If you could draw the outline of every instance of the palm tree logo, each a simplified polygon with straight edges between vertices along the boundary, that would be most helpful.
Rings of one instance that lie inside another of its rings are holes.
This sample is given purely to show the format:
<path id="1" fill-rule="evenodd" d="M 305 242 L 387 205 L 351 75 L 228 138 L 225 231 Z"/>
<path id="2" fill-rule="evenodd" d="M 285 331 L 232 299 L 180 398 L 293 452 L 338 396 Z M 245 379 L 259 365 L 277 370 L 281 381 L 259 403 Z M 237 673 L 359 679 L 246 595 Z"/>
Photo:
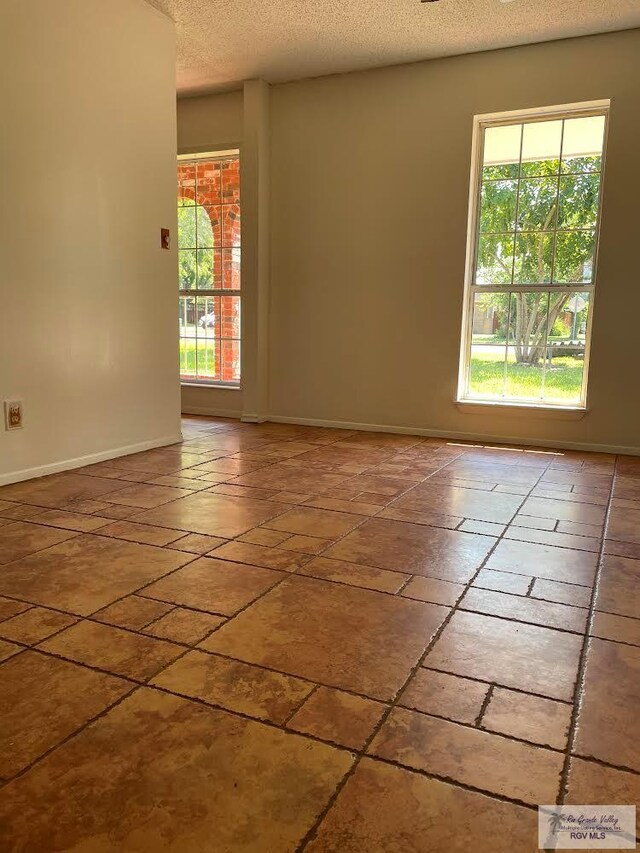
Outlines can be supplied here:
<path id="1" fill-rule="evenodd" d="M 562 816 L 560 812 L 554 812 L 548 820 L 549 825 L 551 834 L 557 835 L 562 823 Z"/>

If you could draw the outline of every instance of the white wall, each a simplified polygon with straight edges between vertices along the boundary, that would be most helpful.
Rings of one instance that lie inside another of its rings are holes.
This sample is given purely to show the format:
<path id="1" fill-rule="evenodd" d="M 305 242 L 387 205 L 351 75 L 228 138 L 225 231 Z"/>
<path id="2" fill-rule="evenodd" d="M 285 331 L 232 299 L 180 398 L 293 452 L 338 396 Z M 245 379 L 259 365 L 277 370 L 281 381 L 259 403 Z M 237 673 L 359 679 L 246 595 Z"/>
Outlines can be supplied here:
<path id="1" fill-rule="evenodd" d="M 271 88 L 271 221 L 270 416 L 433 430 L 448 434 L 640 449 L 640 303 L 638 239 L 640 232 L 640 29 L 279 85 Z M 605 179 L 597 291 L 594 313 L 588 412 L 579 420 L 484 409 L 472 415 L 455 406 L 461 319 L 473 115 L 606 98 L 612 101 Z"/>
<path id="2" fill-rule="evenodd" d="M 115 454 L 127 447 L 163 444 L 179 438 L 179 399 L 176 308 L 176 255 L 160 248 L 160 227 L 170 227 L 176 245 L 175 166 L 176 144 L 173 23 L 140 0 L 11 0 L 3 4 L 0 43 L 1 76 L 5 82 L 0 146 L 1 192 L 0 199 L 0 400 L 16 397 L 24 400 L 25 428 L 14 432 L 0 431 L 0 483 L 69 465 L 80 457 Z"/>

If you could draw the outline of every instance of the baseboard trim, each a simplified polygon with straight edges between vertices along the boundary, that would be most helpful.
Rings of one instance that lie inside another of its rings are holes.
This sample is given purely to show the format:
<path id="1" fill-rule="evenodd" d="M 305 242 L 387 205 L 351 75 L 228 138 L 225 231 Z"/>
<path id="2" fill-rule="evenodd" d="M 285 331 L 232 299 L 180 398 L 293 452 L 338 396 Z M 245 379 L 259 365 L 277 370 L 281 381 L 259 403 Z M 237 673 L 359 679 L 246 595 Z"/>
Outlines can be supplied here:
<path id="1" fill-rule="evenodd" d="M 611 445 L 593 443 L 538 439 L 534 438 L 442 430 L 437 430 L 419 427 L 411 427 L 309 418 L 300 418 L 277 415 L 270 415 L 267 420 L 275 422 L 312 426 L 411 435 L 467 441 L 475 441 L 492 444 L 511 444 L 532 446 L 545 448 L 583 451 L 640 456 L 640 447 Z"/>
<path id="2" fill-rule="evenodd" d="M 99 452 L 44 465 L 12 472 L 5 474 L 0 474 L 0 485 L 6 485 L 78 468 L 119 457 L 129 455 L 143 451 L 171 445 L 182 441 L 182 434 L 176 434 Z"/>
<path id="3" fill-rule="evenodd" d="M 183 406 L 182 409 L 182 414 L 193 415 L 202 415 L 207 416 L 226 417 L 240 420 L 242 416 L 241 412 L 237 410 L 224 409 L 213 407 L 206 407 Z"/>

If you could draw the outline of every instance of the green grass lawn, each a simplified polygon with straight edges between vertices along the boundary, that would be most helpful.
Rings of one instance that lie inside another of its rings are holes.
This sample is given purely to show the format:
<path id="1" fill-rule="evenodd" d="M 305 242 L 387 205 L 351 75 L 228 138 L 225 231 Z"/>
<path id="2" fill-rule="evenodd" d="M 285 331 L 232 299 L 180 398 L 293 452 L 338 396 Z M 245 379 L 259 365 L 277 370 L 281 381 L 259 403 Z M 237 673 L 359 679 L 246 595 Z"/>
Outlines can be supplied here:
<path id="1" fill-rule="evenodd" d="M 539 399 L 542 394 L 543 365 L 533 366 L 510 363 L 507 366 L 505 387 L 504 351 L 499 351 L 494 354 L 484 354 L 472 358 L 470 374 L 470 392 L 471 396 L 492 397 L 501 397 L 504 391 L 505 396 L 526 399 Z M 581 390 L 584 364 L 584 359 L 569 356 L 556 356 L 546 368 L 543 399 L 566 402 L 579 402 Z"/>
<path id="2" fill-rule="evenodd" d="M 180 339 L 180 371 L 181 375 L 205 377 L 214 377 L 216 372 L 215 355 L 215 345 L 213 340 L 206 344 L 203 340 L 198 341 L 198 357 L 196 366 L 196 340 Z"/>

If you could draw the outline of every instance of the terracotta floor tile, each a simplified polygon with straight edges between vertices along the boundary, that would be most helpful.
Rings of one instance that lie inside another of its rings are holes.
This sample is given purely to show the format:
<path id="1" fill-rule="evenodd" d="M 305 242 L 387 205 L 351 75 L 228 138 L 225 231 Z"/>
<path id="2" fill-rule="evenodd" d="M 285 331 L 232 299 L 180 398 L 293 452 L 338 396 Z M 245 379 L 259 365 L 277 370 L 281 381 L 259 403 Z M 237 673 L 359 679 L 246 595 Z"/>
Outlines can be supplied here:
<path id="1" fill-rule="evenodd" d="M 76 536 L 75 532 L 37 525 L 32 523 L 18 521 L 0 528 L 0 564 L 6 564 L 47 548 Z"/>
<path id="2" fill-rule="evenodd" d="M 323 471 L 313 470 L 283 463 L 279 463 L 257 471 L 242 475 L 237 480 L 238 485 L 258 487 L 280 491 L 286 491 L 306 493 L 310 496 L 316 495 L 326 490 L 339 485 L 347 479 L 346 475 Z"/>
<path id="3" fill-rule="evenodd" d="M 195 533 L 184 535 L 179 539 L 171 543 L 171 548 L 191 553 L 203 555 L 226 543 L 229 540 L 219 537 L 213 537 Z"/>
<path id="4" fill-rule="evenodd" d="M 266 547 L 238 541 L 228 542 L 212 551 L 209 556 L 217 559 L 221 559 L 289 572 L 294 572 L 306 563 L 310 558 L 309 556 L 277 548 Z"/>
<path id="5" fill-rule="evenodd" d="M 145 544 L 160 546 L 166 545 L 184 536 L 183 531 L 174 531 L 164 528 L 156 527 L 125 521 L 110 523 L 105 527 L 101 528 L 100 535 L 112 537 Z"/>
<path id="6" fill-rule="evenodd" d="M 434 577 L 455 582 L 468 582 L 482 562 L 495 542 L 493 538 L 382 519 L 370 519 L 325 552 L 325 556 L 408 573 Z"/>
<path id="7" fill-rule="evenodd" d="M 174 642 L 191 645 L 197 643 L 226 621 L 225 617 L 216 616 L 211 614 L 180 607 L 176 607 L 168 613 L 144 628 L 144 633 Z"/>
<path id="8" fill-rule="evenodd" d="M 524 596 L 508 594 L 493 590 L 470 588 L 459 604 L 461 609 L 493 615 L 548 627 L 584 633 L 586 626 L 588 612 L 583 608 L 577 608 L 562 604 L 535 599 Z"/>
<path id="9" fill-rule="evenodd" d="M 4 661 L 13 656 L 19 652 L 23 651 L 23 647 L 17 645 L 0 639 L 0 662 Z"/>
<path id="10" fill-rule="evenodd" d="M 617 642 L 627 643 L 633 645 L 640 646 L 640 619 L 629 618 L 595 611 L 590 633 L 593 636 Z"/>
<path id="11" fill-rule="evenodd" d="M 495 590 L 501 592 L 526 595 L 532 579 L 528 576 L 488 569 L 481 569 L 477 576 L 474 580 L 472 586 L 490 590 Z"/>
<path id="12" fill-rule="evenodd" d="M 640 771 L 640 716 L 637 711 L 640 704 L 640 648 L 593 638 L 589 642 L 583 692 L 580 703 L 576 739 L 574 751 L 579 755 L 594 757 L 611 764 Z"/>
<path id="13" fill-rule="evenodd" d="M 268 547 L 277 547 L 283 542 L 290 538 L 291 534 L 265 528 L 257 527 L 238 537 L 238 541 Z"/>
<path id="14" fill-rule="evenodd" d="M 27 651 L 4 662 L 0 668 L 0 778 L 11 777 L 45 752 L 65 739 L 88 721 L 131 690 L 131 685 L 119 678 L 101 673 L 33 651 Z M 46 844 L 38 849 L 47 849 Z"/>
<path id="15" fill-rule="evenodd" d="M 599 610 L 625 616 L 640 618 L 640 561 L 612 555 L 605 555 L 603 559 L 595 606 Z"/>
<path id="16" fill-rule="evenodd" d="M 379 702 L 341 691 L 319 686 L 294 715 L 287 724 L 290 729 L 341 745 L 350 749 L 359 750 L 363 748 L 384 713 L 386 706 Z"/>
<path id="17" fill-rule="evenodd" d="M 280 548 L 285 550 L 292 551 L 312 556 L 320 553 L 333 543 L 334 539 L 325 539 L 312 536 L 294 534 L 281 544 Z"/>
<path id="18" fill-rule="evenodd" d="M 286 505 L 277 503 L 218 494 L 207 491 L 197 493 L 135 516 L 135 521 L 203 534 L 231 538 L 245 532 L 286 511 Z"/>
<path id="19" fill-rule="evenodd" d="M 127 520 L 136 514 L 141 510 L 137 507 L 127 506 L 123 505 L 109 504 L 107 509 L 101 510 L 101 517 L 102 517 L 112 520 Z"/>
<path id="20" fill-rule="evenodd" d="M 504 533 L 505 525 L 491 522 L 472 520 L 474 519 L 466 519 L 458 529 L 465 532 L 480 534 L 498 537 Z"/>
<path id="21" fill-rule="evenodd" d="M 379 518 L 405 522 L 413 524 L 444 528 L 445 529 L 454 530 L 460 527 L 464 521 L 463 517 L 438 514 L 433 511 L 419 511 L 401 508 L 394 506 L 388 506 L 379 513 Z"/>
<path id="22" fill-rule="evenodd" d="M 454 477 L 460 479 L 477 480 L 492 486 L 499 484 L 506 485 L 515 485 L 532 487 L 540 476 L 538 471 L 511 465 L 497 464 L 463 458 L 454 461 L 448 465 L 443 473 L 448 478 Z"/>
<path id="23" fill-rule="evenodd" d="M 5 566 L 0 576 L 0 592 L 42 605 L 69 611 L 81 615 L 88 615 L 187 562 L 193 557 L 179 552 L 126 542 L 86 533 Z"/>
<path id="24" fill-rule="evenodd" d="M 332 539 L 343 536 L 363 521 L 364 517 L 344 512 L 340 512 L 304 507 L 298 507 L 268 522 L 266 526 L 272 529 L 290 533 Z"/>
<path id="25" fill-rule="evenodd" d="M 0 636 L 7 640 L 30 645 L 37 643 L 77 621 L 74 617 L 68 616 L 59 612 L 38 607 L 34 607 L 10 619 L 0 623 Z"/>
<path id="26" fill-rule="evenodd" d="M 560 583 L 555 581 L 537 578 L 534 582 L 531 593 L 531 597 L 575 606 L 589 608 L 591 597 L 591 588 L 580 586 L 574 584 Z"/>
<path id="27" fill-rule="evenodd" d="M 40 644 L 40 649 L 77 662 L 108 671 L 116 675 L 141 680 L 147 679 L 165 667 L 183 653 L 183 648 L 168 642 L 107 625 L 86 621 L 82 621 Z"/>
<path id="28" fill-rule="evenodd" d="M 175 475 L 162 475 L 157 477 L 153 477 L 147 481 L 149 485 L 169 487 L 191 492 L 204 490 L 211 487 L 211 482 L 187 476 L 177 476 L 180 472 Z M 227 475 L 220 475 L 219 482 L 224 481 Z"/>
<path id="29" fill-rule="evenodd" d="M 482 727 L 488 730 L 522 739 L 561 750 L 566 748 L 568 732 L 571 720 L 571 705 L 498 687 L 493 692 L 482 720 Z"/>
<path id="30" fill-rule="evenodd" d="M 640 801 L 640 776 L 635 774 L 607 767 L 575 757 L 571 757 L 567 791 L 565 802 L 576 804 L 599 803 L 625 804 L 637 806 Z"/>
<path id="31" fill-rule="evenodd" d="M 486 567 L 491 569 L 529 575 L 562 582 L 591 586 L 594 580 L 597 561 L 597 554 L 539 544 L 501 540 L 487 562 Z"/>
<path id="32" fill-rule="evenodd" d="M 401 593 L 402 596 L 436 604 L 448 606 L 453 606 L 463 593 L 465 588 L 464 584 L 453 583 L 437 579 L 418 576 L 414 576 L 404 588 Z"/>
<path id="33" fill-rule="evenodd" d="M 0 597 L 0 621 L 10 618 L 29 609 L 30 605 L 25 603 L 6 598 Z"/>
<path id="34" fill-rule="evenodd" d="M 120 457 L 116 460 L 112 460 L 112 464 L 125 471 L 146 472 L 157 474 L 169 474 L 181 469 L 195 465 L 202 461 L 201 456 L 188 450 L 161 448 Z"/>
<path id="35" fill-rule="evenodd" d="M 559 521 L 556 528 L 557 532 L 580 536 L 584 536 L 601 539 L 603 535 L 604 526 L 595 524 L 586 524 L 568 521 Z"/>
<path id="36" fill-rule="evenodd" d="M 532 496 L 526 499 L 522 507 L 521 512 L 526 515 L 594 525 L 602 525 L 605 519 L 606 509 L 600 506 Z"/>
<path id="37" fill-rule="evenodd" d="M 195 650 L 190 652 L 157 676 L 152 683 L 168 690 L 256 718 L 282 724 L 313 689 L 314 685 L 306 681 L 241 662 Z"/>
<path id="38" fill-rule="evenodd" d="M 336 497 L 317 497 L 306 501 L 305 506 L 328 510 L 354 513 L 363 516 L 374 516 L 380 509 L 380 504 L 366 502 L 364 499 L 360 500 L 343 499 Z"/>
<path id="39" fill-rule="evenodd" d="M 479 715 L 489 688 L 488 684 L 423 668 L 419 668 L 399 698 L 398 704 L 407 708 L 470 724 L 474 724 Z"/>
<path id="40" fill-rule="evenodd" d="M 588 489 L 597 488 L 610 489 L 613 477 L 609 474 L 580 473 L 579 471 L 566 471 L 549 469 L 541 478 L 541 483 L 567 484 L 573 486 L 579 486 Z"/>
<path id="41" fill-rule="evenodd" d="M 505 539 L 542 544 L 560 548 L 598 552 L 600 548 L 600 540 L 595 538 L 565 534 L 552 531 L 545 531 L 529 528 L 523 528 L 516 526 L 509 526 L 505 533 Z"/>
<path id="42" fill-rule="evenodd" d="M 90 849 L 106 845 L 122 850 L 185 851 L 210 849 L 213 839 L 218 850 L 271 851 L 294 851 L 314 823 L 354 759 L 348 752 L 221 711 L 149 689 L 138 691 L 9 786 L 0 800 L 0 846 L 13 844 L 25 849 Z"/>
<path id="43" fill-rule="evenodd" d="M 537 836 L 537 814 L 530 809 L 504 802 L 403 769 L 364 758 L 348 781 L 320 826 L 316 836 L 306 848 L 309 853 L 373 853 L 379 851 L 397 853 L 429 851 L 447 853 L 470 851 L 474 853 L 508 853 L 531 850 Z"/>
<path id="44" fill-rule="evenodd" d="M 517 526 L 537 530 L 544 530 L 553 531 L 558 521 L 554 518 L 537 517 L 519 513 L 513 518 L 513 524 Z"/>
<path id="45" fill-rule="evenodd" d="M 532 804 L 555 802 L 558 794 L 564 755 L 504 738 L 500 736 L 401 708 L 394 708 L 368 749 L 371 754 L 392 760 L 413 768 L 449 778 L 476 788 Z"/>
<path id="46" fill-rule="evenodd" d="M 161 486 L 145 484 L 140 484 L 126 487 L 116 492 L 110 493 L 107 497 L 108 502 L 145 509 L 152 509 L 178 499 L 183 498 L 192 494 L 190 490 L 172 488 Z"/>
<path id="47" fill-rule="evenodd" d="M 640 560 L 640 544 L 625 542 L 620 542 L 610 539 L 605 539 L 604 544 L 604 553 L 616 555 L 632 559 Z"/>
<path id="48" fill-rule="evenodd" d="M 262 594 L 284 577 L 283 573 L 251 565 L 239 564 L 207 557 L 202 557 L 164 578 L 152 584 L 140 592 L 145 596 L 195 609 L 228 616 L 232 615 Z"/>
<path id="49" fill-rule="evenodd" d="M 442 485 L 438 486 L 427 483 L 417 486 L 407 494 L 397 499 L 392 506 L 417 511 L 430 511 L 455 516 L 505 524 L 510 521 L 518 509 L 521 499 L 517 496 L 466 488 L 460 488 Z"/>
<path id="50" fill-rule="evenodd" d="M 312 560 L 299 569 L 298 573 L 323 580 L 333 581 L 359 587 L 371 589 L 395 594 L 408 579 L 409 575 L 369 566 L 365 566 L 338 560 L 319 557 Z"/>
<path id="51" fill-rule="evenodd" d="M 612 507 L 610 513 L 608 521 L 606 534 L 608 538 L 619 541 L 628 542 L 636 544 L 640 544 L 640 509 L 632 509 L 620 507 Z"/>
<path id="52" fill-rule="evenodd" d="M 88 515 L 75 512 L 71 512 L 55 509 L 38 511 L 37 520 L 38 524 L 79 532 L 90 532 L 102 528 L 110 523 L 110 519 L 100 517 L 97 515 Z"/>
<path id="53" fill-rule="evenodd" d="M 115 483 L 111 480 L 77 473 L 63 473 L 26 481 L 6 486 L 0 487 L 0 498 L 27 504 L 33 504 L 44 507 L 59 507 L 74 500 L 89 499 L 99 497 L 123 487 L 120 483 Z"/>
<path id="54" fill-rule="evenodd" d="M 170 611 L 173 607 L 161 602 L 135 595 L 130 595 L 91 615 L 95 620 L 130 630 L 140 630 L 152 621 L 157 619 Z"/>
<path id="55" fill-rule="evenodd" d="M 293 575 L 202 643 L 209 650 L 270 667 L 331 686 L 365 694 L 376 699 L 389 700 L 401 686 L 445 616 L 446 610 L 437 606 L 358 588 Z"/>
<path id="56" fill-rule="evenodd" d="M 582 642 L 582 636 L 538 626 L 528 625 L 474 613 L 455 612 L 425 660 L 425 666 L 472 678 L 484 680 L 553 698 L 570 701 L 573 697 Z"/>
<path id="57" fill-rule="evenodd" d="M 18 521 L 37 522 L 38 518 L 47 511 L 44 507 L 36 506 L 28 504 L 13 504 L 11 508 L 3 511 L 3 520 L 5 523 L 9 521 Z"/>

